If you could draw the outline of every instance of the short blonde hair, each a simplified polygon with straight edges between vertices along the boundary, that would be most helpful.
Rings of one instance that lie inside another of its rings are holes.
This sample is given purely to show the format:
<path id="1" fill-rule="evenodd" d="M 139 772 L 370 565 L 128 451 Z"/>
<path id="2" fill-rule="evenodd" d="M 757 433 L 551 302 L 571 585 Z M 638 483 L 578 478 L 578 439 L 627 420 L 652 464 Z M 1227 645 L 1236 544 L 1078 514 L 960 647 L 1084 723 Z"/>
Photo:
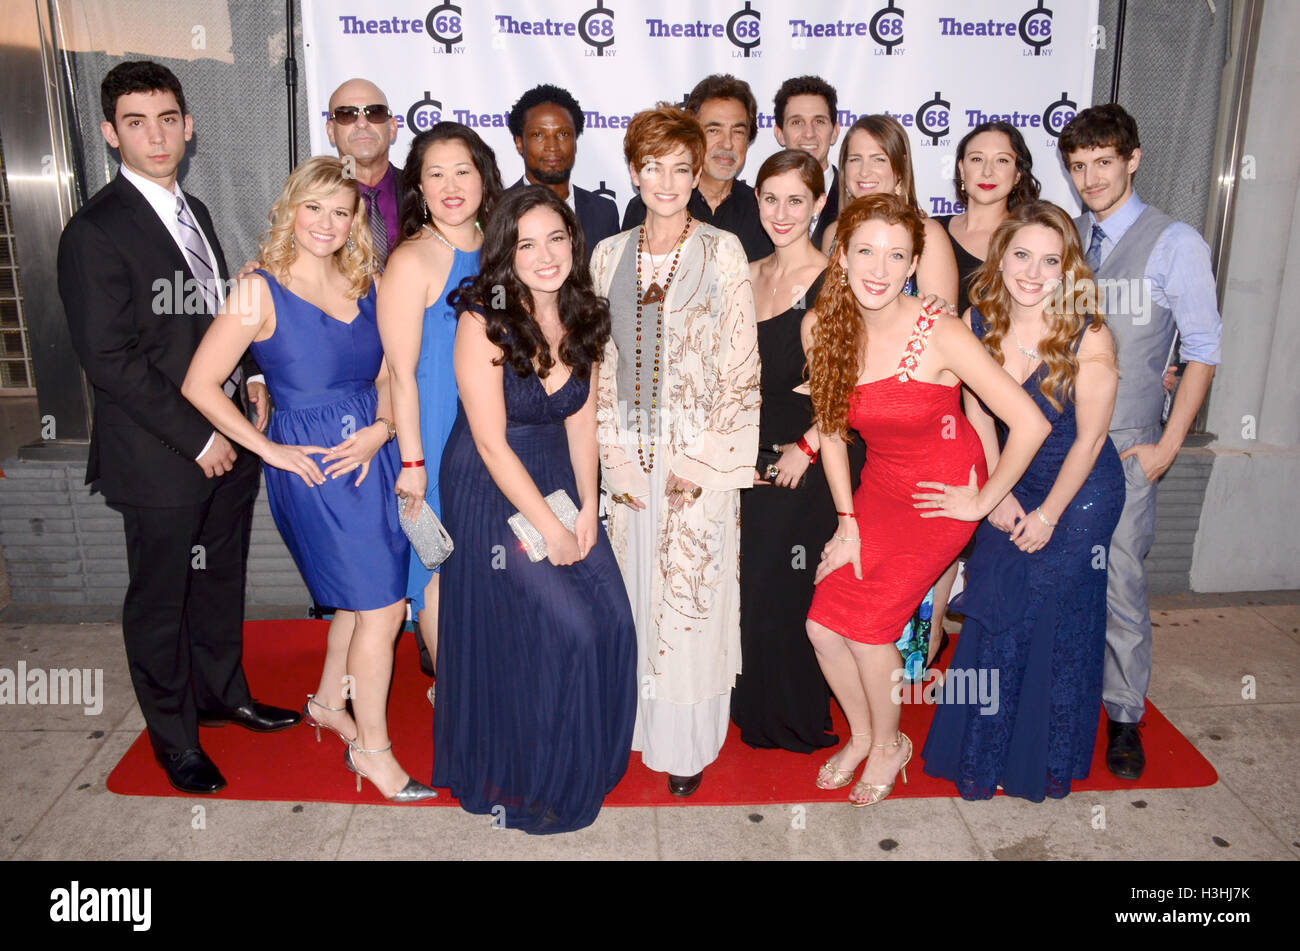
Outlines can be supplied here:
<path id="1" fill-rule="evenodd" d="M 374 265 L 374 249 L 365 208 L 358 183 L 342 160 L 333 156 L 316 156 L 302 163 L 290 174 L 268 215 L 270 226 L 260 239 L 258 261 L 283 284 L 287 281 L 289 268 L 299 252 L 293 237 L 293 222 L 299 207 L 309 201 L 324 199 L 345 188 L 352 194 L 354 215 L 348 241 L 334 253 L 335 264 L 350 282 L 348 297 L 358 299 L 369 293 Z"/>

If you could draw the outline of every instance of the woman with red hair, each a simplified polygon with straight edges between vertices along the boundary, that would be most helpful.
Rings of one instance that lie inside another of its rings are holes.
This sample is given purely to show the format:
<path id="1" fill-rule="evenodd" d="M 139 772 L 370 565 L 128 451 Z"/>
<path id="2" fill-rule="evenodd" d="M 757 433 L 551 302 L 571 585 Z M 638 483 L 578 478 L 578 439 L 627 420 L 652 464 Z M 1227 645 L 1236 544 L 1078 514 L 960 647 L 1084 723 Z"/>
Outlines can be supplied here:
<path id="1" fill-rule="evenodd" d="M 925 243 L 924 221 L 906 201 L 889 194 L 854 200 L 837 222 L 836 256 L 815 308 L 803 321 L 812 399 L 821 439 L 821 455 L 837 511 L 838 527 L 822 552 L 807 629 L 820 665 L 848 720 L 852 737 L 822 766 L 816 785 L 830 790 L 848 785 L 862 761 L 867 763 L 849 798 L 855 806 L 874 805 L 892 793 L 895 776 L 912 757 L 912 741 L 898 730 L 900 710 L 891 693 L 900 659 L 893 642 L 925 593 L 970 539 L 976 524 L 993 510 L 1023 473 L 1051 428 L 1030 397 L 1007 376 L 965 325 L 955 318 L 929 316 L 902 288 L 916 268 Z M 985 447 L 961 410 L 962 383 L 1008 425 L 1009 437 L 993 472 L 987 476 Z M 868 453 L 858 490 L 851 493 L 846 448 L 850 427 L 864 439 Z"/>

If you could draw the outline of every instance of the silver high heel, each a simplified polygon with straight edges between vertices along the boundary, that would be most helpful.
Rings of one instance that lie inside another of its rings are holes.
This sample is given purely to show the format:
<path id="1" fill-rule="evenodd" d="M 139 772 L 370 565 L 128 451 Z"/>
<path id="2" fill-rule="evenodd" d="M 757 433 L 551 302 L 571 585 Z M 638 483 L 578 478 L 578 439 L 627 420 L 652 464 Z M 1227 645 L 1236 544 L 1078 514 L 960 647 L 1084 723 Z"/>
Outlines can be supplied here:
<path id="1" fill-rule="evenodd" d="M 413 779 L 408 779 L 408 783 L 392 797 L 387 796 L 380 790 L 381 795 L 389 802 L 404 804 L 418 802 L 437 797 L 438 793 L 433 789 Z M 377 754 L 391 751 L 392 745 L 391 741 L 385 748 L 371 750 L 363 749 L 352 742 L 348 742 L 348 748 L 345 752 L 345 766 L 357 776 L 357 791 L 361 792 L 361 778 L 371 779 L 357 767 L 353 758 L 353 752 L 369 754 Z"/>
<path id="2" fill-rule="evenodd" d="M 346 705 L 336 708 L 328 706 L 315 699 L 315 694 L 308 694 L 302 712 L 303 720 L 310 726 L 315 728 L 317 743 L 321 742 L 320 730 L 323 727 L 335 733 L 345 744 L 352 742 L 336 728 L 326 723 L 316 720 L 309 711 L 312 705 L 331 712 L 339 712 L 346 711 Z"/>

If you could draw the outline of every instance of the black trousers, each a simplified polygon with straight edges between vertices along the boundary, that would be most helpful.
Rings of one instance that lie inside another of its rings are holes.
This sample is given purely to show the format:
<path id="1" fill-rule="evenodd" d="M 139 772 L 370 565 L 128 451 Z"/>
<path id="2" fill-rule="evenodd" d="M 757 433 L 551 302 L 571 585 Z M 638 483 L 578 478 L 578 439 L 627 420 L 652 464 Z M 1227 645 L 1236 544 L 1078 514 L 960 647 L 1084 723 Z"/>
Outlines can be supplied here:
<path id="1" fill-rule="evenodd" d="M 197 710 L 223 711 L 246 704 L 252 699 L 242 667 L 242 627 L 244 610 L 245 572 L 260 465 L 255 454 L 240 450 L 233 470 L 219 478 L 211 496 L 200 504 L 176 507 L 146 507 L 116 504 L 124 519 L 130 581 L 123 608 L 123 629 L 127 659 L 135 692 L 156 753 L 167 754 L 199 747 Z"/>

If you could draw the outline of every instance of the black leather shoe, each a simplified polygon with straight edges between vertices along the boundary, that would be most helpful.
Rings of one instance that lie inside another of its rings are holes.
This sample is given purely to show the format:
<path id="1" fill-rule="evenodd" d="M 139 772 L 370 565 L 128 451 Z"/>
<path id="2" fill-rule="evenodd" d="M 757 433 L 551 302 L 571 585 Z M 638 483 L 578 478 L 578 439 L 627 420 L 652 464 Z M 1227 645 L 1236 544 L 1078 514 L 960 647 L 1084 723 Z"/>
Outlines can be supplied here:
<path id="1" fill-rule="evenodd" d="M 669 791 L 673 796 L 682 797 L 687 797 L 693 794 L 699 787 L 702 781 L 702 771 L 692 776 L 686 777 L 669 774 L 667 782 Z"/>
<path id="2" fill-rule="evenodd" d="M 194 794 L 207 794 L 219 791 L 227 785 L 226 781 L 210 758 L 200 749 L 187 749 L 179 753 L 155 756 L 173 787 L 183 792 Z"/>
<path id="3" fill-rule="evenodd" d="M 422 636 L 418 618 L 411 622 L 419 656 L 419 663 L 421 671 L 427 676 L 431 678 L 435 677 L 435 669 L 426 644 Z"/>
<path id="4" fill-rule="evenodd" d="M 1129 780 L 1138 780 L 1144 771 L 1145 759 L 1139 732 L 1139 724 L 1108 721 L 1108 744 L 1106 756 L 1106 765 L 1110 772 L 1118 778 Z"/>
<path id="5" fill-rule="evenodd" d="M 274 732 L 294 726 L 301 722 L 300 712 L 251 701 L 245 705 L 223 712 L 198 711 L 198 725 L 209 727 L 220 727 L 232 723 L 257 732 Z"/>

